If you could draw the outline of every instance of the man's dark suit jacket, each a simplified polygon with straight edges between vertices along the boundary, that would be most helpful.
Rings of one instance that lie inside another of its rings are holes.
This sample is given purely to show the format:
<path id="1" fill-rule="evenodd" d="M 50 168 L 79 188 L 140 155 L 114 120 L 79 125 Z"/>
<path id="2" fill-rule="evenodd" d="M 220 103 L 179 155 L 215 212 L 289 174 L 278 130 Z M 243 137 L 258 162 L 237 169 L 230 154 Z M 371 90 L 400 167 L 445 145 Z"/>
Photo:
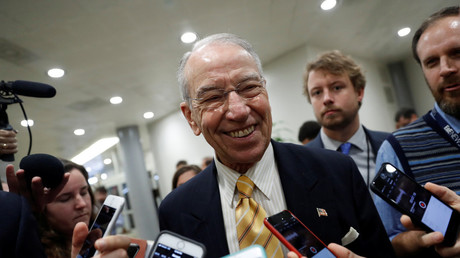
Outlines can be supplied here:
<path id="1" fill-rule="evenodd" d="M 363 126 L 364 131 L 367 136 L 368 136 L 372 151 L 375 157 L 376 157 L 379 149 L 384 140 L 388 137 L 391 133 L 370 130 Z M 314 139 L 306 144 L 306 146 L 311 147 L 320 148 L 324 148 L 324 144 L 321 138 L 319 133 Z"/>
<path id="2" fill-rule="evenodd" d="M 272 141 L 275 158 L 288 209 L 295 215 L 321 239 L 326 243 L 332 242 L 341 244 L 341 238 L 345 236 L 351 227 L 358 231 L 359 237 L 347 246 L 351 250 L 360 255 L 370 257 L 394 257 L 393 251 L 378 214 L 364 182 L 353 160 L 347 156 L 330 150 L 309 148 L 304 146 Z M 217 180 L 217 172 L 214 162 L 210 166 L 189 181 L 173 191 L 162 201 L 159 210 L 160 230 L 169 230 L 203 243 L 207 249 L 207 257 L 220 257 L 229 254 Z M 327 212 L 327 216 L 319 216 L 317 208 L 323 209 Z"/>
<path id="3" fill-rule="evenodd" d="M 22 257 L 26 258 L 33 257 L 46 257 L 38 234 L 36 221 L 30 210 L 26 200 L 18 195 L 8 192 L 0 191 L 0 205 L 1 209 L 0 214 L 0 257 L 17 258 Z"/>

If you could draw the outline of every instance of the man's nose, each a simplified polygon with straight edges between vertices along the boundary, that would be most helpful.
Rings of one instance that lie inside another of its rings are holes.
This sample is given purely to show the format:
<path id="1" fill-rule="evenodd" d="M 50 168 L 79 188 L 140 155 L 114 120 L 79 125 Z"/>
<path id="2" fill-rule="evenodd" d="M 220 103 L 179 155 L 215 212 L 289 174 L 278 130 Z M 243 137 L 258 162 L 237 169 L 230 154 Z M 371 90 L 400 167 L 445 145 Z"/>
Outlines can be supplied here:
<path id="1" fill-rule="evenodd" d="M 449 75 L 458 71 L 458 67 L 455 64 L 454 60 L 452 60 L 448 57 L 441 57 L 440 60 L 440 75 L 444 77 L 445 76 L 449 76 Z"/>
<path id="2" fill-rule="evenodd" d="M 325 105 L 329 105 L 327 104 L 333 103 L 333 97 L 330 91 L 328 90 L 324 90 L 323 95 L 323 104 Z"/>
<path id="3" fill-rule="evenodd" d="M 246 105 L 247 103 L 246 99 L 245 99 L 239 95 L 236 91 L 233 91 L 228 93 L 227 97 L 228 105 L 227 118 L 231 120 L 237 120 L 241 121 L 246 119 L 250 112 L 250 107 Z"/>

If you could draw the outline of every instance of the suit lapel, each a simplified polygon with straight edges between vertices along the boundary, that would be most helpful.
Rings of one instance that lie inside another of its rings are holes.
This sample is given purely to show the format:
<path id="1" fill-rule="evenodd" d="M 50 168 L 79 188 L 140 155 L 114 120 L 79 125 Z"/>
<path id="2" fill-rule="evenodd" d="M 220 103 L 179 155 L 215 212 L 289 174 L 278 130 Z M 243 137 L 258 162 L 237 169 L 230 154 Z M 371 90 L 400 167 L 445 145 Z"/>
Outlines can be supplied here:
<path id="1" fill-rule="evenodd" d="M 197 197 L 189 213 L 183 213 L 182 218 L 185 225 L 189 225 L 187 234 L 194 235 L 196 240 L 204 244 L 208 247 L 208 254 L 212 256 L 217 255 L 222 256 L 228 253 L 228 247 L 227 243 L 220 199 L 220 195 L 217 182 L 217 173 L 214 161 L 213 164 L 199 174 L 203 173 L 201 182 L 194 190 L 193 194 Z"/>
<path id="2" fill-rule="evenodd" d="M 331 184 L 326 177 L 317 178 L 317 174 L 322 172 L 317 172 L 318 168 L 314 168 L 316 163 L 306 152 L 297 152 L 280 143 L 272 142 L 275 152 L 275 156 L 286 201 L 287 208 L 316 234 L 323 237 L 327 242 L 338 241 L 335 233 L 328 232 L 330 228 L 338 228 L 337 221 L 337 215 L 335 199 L 337 197 L 332 194 Z M 328 214 L 326 215 L 320 215 L 321 208 Z"/>

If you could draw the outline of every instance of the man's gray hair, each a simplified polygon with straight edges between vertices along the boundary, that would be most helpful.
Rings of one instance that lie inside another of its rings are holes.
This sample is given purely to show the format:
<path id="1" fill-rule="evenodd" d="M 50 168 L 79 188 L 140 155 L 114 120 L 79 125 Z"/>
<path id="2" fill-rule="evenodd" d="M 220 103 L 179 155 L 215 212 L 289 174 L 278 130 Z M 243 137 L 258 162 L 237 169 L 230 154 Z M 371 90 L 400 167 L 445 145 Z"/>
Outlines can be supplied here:
<path id="1" fill-rule="evenodd" d="M 206 45 L 216 44 L 220 44 L 224 45 L 226 44 L 239 46 L 246 50 L 253 58 L 257 65 L 260 75 L 263 77 L 262 65 L 259 57 L 249 42 L 233 34 L 225 33 L 211 35 L 200 40 L 195 43 L 191 51 L 185 53 L 181 59 L 177 75 L 178 80 L 183 100 L 187 102 L 190 106 L 189 96 L 188 83 L 187 79 L 185 75 L 185 67 L 188 60 L 193 52 L 202 47 Z"/>

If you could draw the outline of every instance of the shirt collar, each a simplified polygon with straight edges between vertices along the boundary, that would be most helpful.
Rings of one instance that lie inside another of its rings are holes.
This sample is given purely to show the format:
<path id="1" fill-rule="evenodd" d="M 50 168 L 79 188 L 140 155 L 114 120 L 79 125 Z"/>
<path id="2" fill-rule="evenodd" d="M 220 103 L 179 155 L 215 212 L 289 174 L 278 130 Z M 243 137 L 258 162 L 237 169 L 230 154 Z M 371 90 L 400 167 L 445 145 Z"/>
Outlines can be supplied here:
<path id="1" fill-rule="evenodd" d="M 357 148 L 363 151 L 367 148 L 366 137 L 364 129 L 362 125 L 360 125 L 358 129 L 355 133 L 347 142 L 348 142 L 352 144 Z M 324 148 L 332 150 L 337 150 L 343 142 L 338 141 L 334 140 L 329 137 L 324 133 L 323 129 L 321 129 L 320 134 L 321 139 L 323 142 Z"/>
<path id="2" fill-rule="evenodd" d="M 254 183 L 256 187 L 260 191 L 269 199 L 272 191 L 271 183 L 276 175 L 274 168 L 275 164 L 274 153 L 273 148 L 271 143 L 270 143 L 260 161 L 259 161 L 244 174 L 251 179 Z M 217 172 L 219 188 L 221 190 L 221 194 L 224 200 L 224 202 L 232 206 L 234 197 L 237 193 L 236 186 L 236 180 L 242 175 L 238 172 L 224 165 L 215 157 L 215 161 Z"/>

